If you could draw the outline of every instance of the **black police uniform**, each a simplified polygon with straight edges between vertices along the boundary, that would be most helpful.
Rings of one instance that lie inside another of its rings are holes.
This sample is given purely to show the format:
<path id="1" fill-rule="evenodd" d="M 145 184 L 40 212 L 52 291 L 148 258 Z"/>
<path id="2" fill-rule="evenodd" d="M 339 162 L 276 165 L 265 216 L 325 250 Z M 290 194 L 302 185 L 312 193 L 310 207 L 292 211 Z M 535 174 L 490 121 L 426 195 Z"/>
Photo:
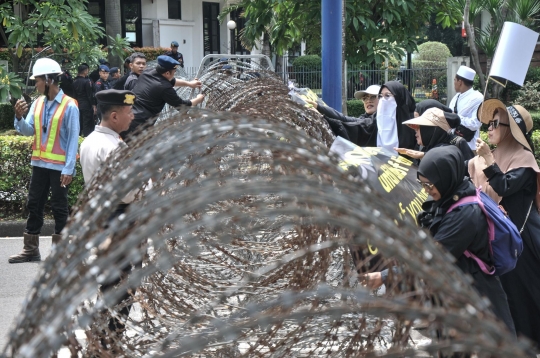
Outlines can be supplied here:
<path id="1" fill-rule="evenodd" d="M 72 77 L 68 70 L 65 70 L 60 77 L 60 81 L 59 86 L 67 96 L 74 98 L 73 78 Z"/>
<path id="2" fill-rule="evenodd" d="M 112 86 L 113 89 L 120 90 L 124 90 L 125 83 L 131 72 L 130 71 L 126 71 L 126 73 L 118 79 L 116 83 Z"/>
<path id="3" fill-rule="evenodd" d="M 180 63 L 180 67 L 184 68 L 184 61 L 182 53 L 179 52 L 173 53 L 172 50 L 171 51 L 167 51 L 164 55 L 168 56 L 172 58 Z"/>
<path id="4" fill-rule="evenodd" d="M 73 82 L 74 97 L 78 102 L 80 117 L 80 122 L 81 134 L 86 137 L 94 130 L 95 124 L 93 117 L 94 113 L 92 106 L 94 103 L 94 95 L 92 83 L 90 79 L 86 77 L 77 76 Z"/>
<path id="5" fill-rule="evenodd" d="M 91 72 L 88 76 L 93 83 L 98 82 L 96 81 L 100 79 L 99 72 L 99 66 L 98 68 Z"/>
<path id="6" fill-rule="evenodd" d="M 102 80 L 101 78 L 95 82 L 94 87 L 94 91 L 95 93 L 105 90 L 112 89 L 108 80 Z"/>
<path id="7" fill-rule="evenodd" d="M 135 87 L 139 78 L 139 77 L 140 76 L 135 73 L 130 73 L 130 74 L 127 78 L 124 85 L 124 90 L 132 91 Z"/>
<path id="8" fill-rule="evenodd" d="M 144 123 L 150 118 L 154 117 L 160 113 L 166 104 L 176 107 L 182 105 L 186 105 L 191 106 L 191 101 L 180 98 L 174 88 L 175 78 L 169 81 L 161 75 L 154 69 L 147 69 L 138 78 L 137 85 L 133 91 L 137 98 L 133 107 L 134 119 L 131 123 L 128 131 L 120 133 L 123 139 L 132 132 L 139 126 Z"/>

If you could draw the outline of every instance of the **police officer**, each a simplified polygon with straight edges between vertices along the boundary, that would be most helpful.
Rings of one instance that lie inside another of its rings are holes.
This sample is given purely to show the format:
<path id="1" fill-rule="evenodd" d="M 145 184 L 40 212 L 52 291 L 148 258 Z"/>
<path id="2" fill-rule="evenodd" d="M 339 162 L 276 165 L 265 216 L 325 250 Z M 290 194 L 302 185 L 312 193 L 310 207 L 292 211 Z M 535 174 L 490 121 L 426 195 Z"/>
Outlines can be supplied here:
<path id="1" fill-rule="evenodd" d="M 94 92 L 95 94 L 103 90 L 107 90 L 111 88 L 110 84 L 108 80 L 110 71 L 109 67 L 105 65 L 100 65 L 99 68 L 99 74 L 100 78 L 95 82 L 94 87 Z"/>
<path id="2" fill-rule="evenodd" d="M 125 83 L 127 79 L 130 74 L 130 70 L 131 56 L 130 56 L 125 59 L 124 64 L 124 75 L 117 81 L 113 87 L 115 89 L 119 90 L 123 90 L 124 88 Z"/>
<path id="3" fill-rule="evenodd" d="M 95 124 L 94 121 L 94 115 L 96 115 L 96 106 L 94 102 L 94 94 L 92 82 L 88 77 L 89 67 L 85 64 L 81 64 L 78 68 L 78 74 L 73 83 L 74 93 L 74 97 L 78 103 L 80 115 L 80 119 L 79 121 L 81 134 L 86 138 L 94 129 Z"/>
<path id="4" fill-rule="evenodd" d="M 93 71 L 90 73 L 89 77 L 92 81 L 94 84 L 99 78 L 99 67 L 102 65 L 106 65 L 104 66 L 110 67 L 110 64 L 104 59 L 99 59 L 99 64 L 97 68 Z"/>
<path id="5" fill-rule="evenodd" d="M 138 84 L 133 91 L 138 98 L 133 107 L 134 119 L 130 126 L 129 130 L 120 135 L 124 138 L 149 119 L 158 115 L 166 104 L 176 107 L 183 105 L 190 106 L 200 104 L 203 100 L 205 95 L 199 94 L 194 100 L 184 100 L 180 98 L 173 87 L 176 86 L 185 86 L 193 88 L 201 88 L 201 83 L 197 79 L 188 82 L 174 78 L 177 67 L 181 64 L 168 56 L 162 55 L 157 58 L 158 63 L 155 69 L 148 70 L 142 73 L 138 80 Z"/>
<path id="6" fill-rule="evenodd" d="M 62 70 L 63 72 L 60 77 L 60 81 L 59 85 L 60 87 L 67 96 L 74 98 L 73 78 L 68 69 L 67 68 L 69 61 L 69 60 L 65 58 L 63 59 L 62 60 Z"/>
<path id="7" fill-rule="evenodd" d="M 180 63 L 180 67 L 184 68 L 184 61 L 182 53 L 179 53 L 178 50 L 179 45 L 177 41 L 172 41 L 171 44 L 171 50 L 166 52 L 164 55 L 172 58 Z"/>
<path id="8" fill-rule="evenodd" d="M 147 65 L 146 58 L 144 54 L 139 52 L 136 52 L 131 55 L 131 59 L 130 66 L 131 71 L 125 82 L 124 87 L 125 90 L 133 90 L 141 73 L 145 70 Z"/>
<path id="9" fill-rule="evenodd" d="M 111 69 L 110 67 L 109 79 L 109 83 L 111 88 L 114 88 L 115 84 L 117 83 L 121 76 L 120 77 L 120 72 L 118 67 L 112 67 Z"/>
<path id="10" fill-rule="evenodd" d="M 31 106 L 26 118 L 22 118 L 28 107 L 24 99 L 16 102 L 14 125 L 16 130 L 24 135 L 34 137 L 31 162 L 32 168 L 32 173 L 27 202 L 27 206 L 29 213 L 24 234 L 23 250 L 20 254 L 11 256 L 8 261 L 12 263 L 18 263 L 41 260 L 39 249 L 39 237 L 43 222 L 43 212 L 46 200 L 51 191 L 51 205 L 55 222 L 55 232 L 52 236 L 52 240 L 55 245 L 61 238 L 60 234 L 66 223 L 68 216 L 68 187 L 75 172 L 75 165 L 78 146 L 79 124 L 79 111 L 74 100 L 63 93 L 58 84 L 58 78 L 62 71 L 59 64 L 54 60 L 47 58 L 42 58 L 37 60 L 33 67 L 31 79 L 35 80 L 35 88 L 42 95 Z"/>

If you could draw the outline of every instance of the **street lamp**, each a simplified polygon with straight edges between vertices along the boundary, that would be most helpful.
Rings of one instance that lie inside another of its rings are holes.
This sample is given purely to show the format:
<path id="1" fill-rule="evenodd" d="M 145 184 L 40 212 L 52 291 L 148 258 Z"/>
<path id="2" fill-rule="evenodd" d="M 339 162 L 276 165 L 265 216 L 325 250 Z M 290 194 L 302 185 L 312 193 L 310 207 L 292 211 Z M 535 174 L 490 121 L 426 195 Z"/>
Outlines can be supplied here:
<path id="1" fill-rule="evenodd" d="M 235 21 L 234 20 L 230 20 L 227 24 L 227 27 L 230 31 L 231 42 L 230 51 L 231 54 L 235 54 L 235 50 L 234 46 L 235 42 L 235 30 L 237 25 Z"/>

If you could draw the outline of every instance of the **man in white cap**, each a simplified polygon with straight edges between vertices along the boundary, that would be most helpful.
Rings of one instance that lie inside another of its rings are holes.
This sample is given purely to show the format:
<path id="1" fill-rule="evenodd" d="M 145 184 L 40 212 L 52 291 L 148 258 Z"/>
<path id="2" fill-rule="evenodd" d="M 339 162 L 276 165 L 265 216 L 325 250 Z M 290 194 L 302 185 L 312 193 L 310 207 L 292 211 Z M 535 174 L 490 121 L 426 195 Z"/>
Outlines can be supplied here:
<path id="1" fill-rule="evenodd" d="M 482 124 L 477 117 L 477 111 L 484 99 L 482 94 L 472 88 L 474 79 L 476 72 L 472 69 L 466 66 L 460 66 L 454 79 L 454 87 L 457 93 L 448 105 L 461 119 L 461 125 L 455 129 L 455 134 L 462 136 L 467 140 L 472 151 L 476 150 L 476 140 L 479 136 L 479 130 Z"/>
<path id="2" fill-rule="evenodd" d="M 378 96 L 381 86 L 377 85 L 372 85 L 364 90 L 355 92 L 355 98 L 363 101 L 365 112 L 358 118 L 346 116 L 332 108 L 313 101 L 307 100 L 315 109 L 325 117 L 335 135 L 340 136 L 360 146 L 367 146 L 372 147 L 377 146 L 377 134 L 376 113 L 379 99 Z"/>

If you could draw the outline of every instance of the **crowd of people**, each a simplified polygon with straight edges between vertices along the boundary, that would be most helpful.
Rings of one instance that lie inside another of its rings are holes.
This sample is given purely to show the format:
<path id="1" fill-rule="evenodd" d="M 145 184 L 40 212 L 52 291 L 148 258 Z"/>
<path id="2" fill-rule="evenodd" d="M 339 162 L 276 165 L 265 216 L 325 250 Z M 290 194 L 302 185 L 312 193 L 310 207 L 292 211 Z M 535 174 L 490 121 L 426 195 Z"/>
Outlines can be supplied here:
<path id="1" fill-rule="evenodd" d="M 475 71 L 462 65 L 453 80 L 457 94 L 447 107 L 436 101 L 426 101 L 416 104 L 410 93 L 400 82 L 390 81 L 381 86 L 373 85 L 355 93 L 355 97 L 364 101 L 365 114 L 357 118 L 346 116 L 320 102 L 309 102 L 326 119 L 334 133 L 360 146 L 384 147 L 417 161 L 419 185 L 430 195 L 418 217 L 419 225 L 429 230 L 436 241 L 453 255 L 459 268 L 473 277 L 473 286 L 491 301 L 493 313 L 503 321 L 511 333 L 526 336 L 540 346 L 540 293 L 540 192 L 540 171 L 534 156 L 534 147 L 531 141 L 532 121 L 530 114 L 520 105 L 507 106 L 497 99 L 484 100 L 483 96 L 472 88 Z M 80 157 L 85 182 L 89 182 L 109 155 L 129 138 L 129 134 L 141 126 L 154 124 L 151 120 L 168 104 L 175 107 L 197 105 L 205 99 L 202 93 L 192 100 L 184 100 L 177 95 L 174 86 L 201 87 L 199 80 L 185 81 L 175 78 L 176 67 L 184 65 L 178 54 L 158 56 L 156 69 L 146 70 L 146 59 L 142 53 L 134 53 L 125 62 L 131 69 L 121 77 L 118 71 L 102 62 L 92 75 L 87 65 L 80 65 L 73 86 L 73 96 L 67 95 L 58 85 L 59 76 L 63 73 L 58 63 L 49 59 L 40 59 L 34 65 L 32 78 L 36 80 L 36 89 L 42 96 L 29 108 L 23 100 L 16 102 L 14 125 L 24 135 L 34 136 L 32 156 L 32 177 L 28 198 L 29 215 L 24 235 L 24 251 L 9 258 L 10 263 L 40 261 L 39 236 L 43 222 L 43 208 L 49 192 L 56 225 L 52 243 L 58 244 L 68 215 L 67 188 L 72 179 L 78 147 L 77 142 L 80 133 L 86 137 L 81 146 Z M 460 199 L 476 194 L 476 188 L 480 188 L 505 209 L 510 219 L 519 230 L 525 246 L 514 270 L 499 277 L 483 271 L 474 260 L 464 255 L 467 250 L 489 265 L 494 264 L 489 244 L 486 216 L 477 204 L 449 208 Z M 388 272 L 361 273 L 361 282 L 372 289 L 381 286 L 388 277 Z M 489 144 L 498 146 L 494 151 L 478 137 L 482 122 L 488 126 Z M 133 200 L 132 195 L 118 203 L 117 215 L 125 211 Z M 97 113 L 102 122 L 96 128 L 93 117 Z M 108 77 L 112 74 L 115 82 L 111 87 Z"/>

